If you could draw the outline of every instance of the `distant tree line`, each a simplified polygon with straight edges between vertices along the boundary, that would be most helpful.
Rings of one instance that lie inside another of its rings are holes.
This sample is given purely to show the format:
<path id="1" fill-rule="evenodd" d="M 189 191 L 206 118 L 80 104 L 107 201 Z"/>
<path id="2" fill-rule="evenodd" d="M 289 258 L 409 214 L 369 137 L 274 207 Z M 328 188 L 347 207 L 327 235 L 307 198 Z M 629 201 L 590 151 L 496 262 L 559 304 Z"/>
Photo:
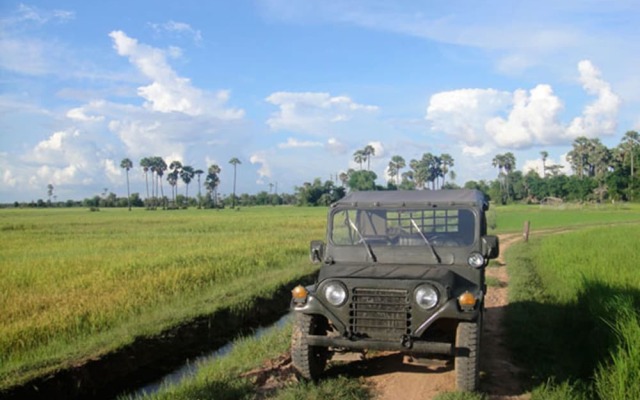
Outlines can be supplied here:
<path id="1" fill-rule="evenodd" d="M 234 167 L 232 195 L 221 197 L 217 192 L 220 182 L 221 168 L 215 164 L 209 166 L 206 171 L 175 161 L 168 164 L 160 157 L 144 157 L 139 164 L 145 176 L 145 199 L 138 192 L 130 193 L 129 172 L 134 166 L 129 158 L 122 159 L 121 166 L 126 172 L 127 197 L 119 197 L 105 188 L 102 194 L 79 201 L 57 202 L 53 185 L 46 186 L 48 199 L 27 203 L 14 203 L 14 207 L 130 207 L 140 207 L 170 209 L 193 207 L 210 208 L 263 205 L 327 206 L 350 191 L 373 190 L 432 190 L 461 188 L 455 182 L 454 159 L 448 154 L 435 155 L 425 152 L 420 159 L 411 159 L 408 164 L 401 155 L 393 155 L 387 165 L 386 174 L 389 178 L 385 186 L 376 184 L 377 176 L 370 168 L 370 159 L 376 155 L 374 147 L 369 145 L 353 153 L 353 161 L 360 165 L 358 170 L 349 169 L 323 182 L 320 177 L 296 187 L 294 194 L 274 193 L 272 183 L 269 192 L 236 195 L 236 171 L 241 162 L 236 156 L 228 162 Z M 574 173 L 568 176 L 560 164 L 548 164 L 548 151 L 541 151 L 542 175 L 533 169 L 525 173 L 516 169 L 516 157 L 510 152 L 495 155 L 492 162 L 498 173 L 496 180 L 467 181 L 462 187 L 481 190 L 494 201 L 504 204 L 515 202 L 541 202 L 551 198 L 566 201 L 636 201 L 640 199 L 640 180 L 638 172 L 640 161 L 640 135 L 635 131 L 627 131 L 617 147 L 608 148 L 598 139 L 579 137 L 574 140 L 567 159 Z M 189 197 L 189 186 L 196 177 L 197 194 Z M 170 196 L 164 194 L 164 174 L 171 189 Z M 179 193 L 179 182 L 184 183 L 184 194 Z"/>

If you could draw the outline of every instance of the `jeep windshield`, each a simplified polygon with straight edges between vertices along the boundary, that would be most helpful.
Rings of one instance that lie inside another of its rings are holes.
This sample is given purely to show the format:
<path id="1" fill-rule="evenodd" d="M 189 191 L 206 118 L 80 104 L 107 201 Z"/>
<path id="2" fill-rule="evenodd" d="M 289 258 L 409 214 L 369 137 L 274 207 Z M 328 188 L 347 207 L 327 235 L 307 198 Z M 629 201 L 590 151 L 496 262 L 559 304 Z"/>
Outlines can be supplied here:
<path id="1" fill-rule="evenodd" d="M 392 247 L 405 247 L 426 246 L 435 252 L 435 247 L 465 247 L 474 244 L 476 230 L 474 212 L 470 209 L 463 208 L 445 209 L 424 208 L 408 209 L 404 208 L 398 209 L 391 208 L 383 209 L 342 208 L 333 213 L 331 221 L 330 239 L 332 244 L 336 246 L 356 246 L 375 247 L 379 246 Z"/>

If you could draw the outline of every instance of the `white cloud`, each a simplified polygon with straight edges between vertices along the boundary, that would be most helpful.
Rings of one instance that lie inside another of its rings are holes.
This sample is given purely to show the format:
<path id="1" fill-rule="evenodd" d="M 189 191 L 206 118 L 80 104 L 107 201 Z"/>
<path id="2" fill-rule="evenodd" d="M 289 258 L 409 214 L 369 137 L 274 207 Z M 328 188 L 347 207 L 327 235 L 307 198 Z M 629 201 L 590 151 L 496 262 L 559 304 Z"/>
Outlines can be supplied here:
<path id="1" fill-rule="evenodd" d="M 276 92 L 266 98 L 267 102 L 279 107 L 278 111 L 274 113 L 267 121 L 268 126 L 275 131 L 281 130 L 313 134 L 328 134 L 337 123 L 348 121 L 360 114 L 372 113 L 378 110 L 377 106 L 359 104 L 346 96 L 332 96 L 328 93 L 312 92 Z"/>
<path id="2" fill-rule="evenodd" d="M 532 170 L 538 173 L 539 176 L 543 176 L 543 166 L 542 157 L 537 159 L 530 160 L 525 160 L 523 164 L 522 169 L 523 174 L 527 174 L 528 172 Z M 566 153 L 561 155 L 558 161 L 557 161 L 552 158 L 547 158 L 543 165 L 547 168 L 552 165 L 559 165 L 563 167 L 559 170 L 561 174 L 568 174 L 571 170 L 570 165 L 566 159 Z"/>
<path id="3" fill-rule="evenodd" d="M 472 146 L 464 145 L 462 148 L 462 154 L 466 154 L 475 157 L 479 157 L 484 156 L 492 152 L 496 148 L 490 144 L 486 144 L 481 146 Z"/>
<path id="4" fill-rule="evenodd" d="M 3 21 L 11 24 L 30 23 L 41 25 L 51 22 L 62 23 L 75 19 L 75 13 L 72 11 L 56 9 L 52 10 L 44 10 L 33 6 L 29 6 L 24 4 L 20 4 L 16 13 L 11 17 Z"/>
<path id="5" fill-rule="evenodd" d="M 120 182 L 123 174 L 122 170 L 119 165 L 119 162 L 117 165 L 115 160 L 111 159 L 103 159 L 103 165 L 107 178 L 112 182 Z"/>
<path id="6" fill-rule="evenodd" d="M 12 171 L 8 170 L 5 170 L 3 174 L 3 185 L 6 186 L 10 187 L 14 187 L 16 186 L 18 181 L 13 175 Z"/>
<path id="7" fill-rule="evenodd" d="M 31 180 L 30 182 L 32 186 L 41 186 L 43 187 L 47 184 L 60 185 L 76 183 L 78 168 L 74 165 L 69 165 L 65 167 L 57 168 L 46 165 L 38 167 L 36 175 L 38 179 Z"/>
<path id="8" fill-rule="evenodd" d="M 262 178 L 271 178 L 272 175 L 270 166 L 268 161 L 266 152 L 261 151 L 255 153 L 251 155 L 250 160 L 251 164 L 259 164 L 260 166 L 258 170 L 258 174 L 260 178 L 256 183 L 262 183 Z"/>
<path id="9" fill-rule="evenodd" d="M 171 20 L 162 24 L 156 23 L 151 23 L 149 24 L 156 32 L 161 33 L 167 32 L 168 33 L 178 35 L 185 35 L 191 37 L 195 42 L 199 42 L 202 40 L 202 36 L 201 31 L 193 28 L 188 24 L 183 22 L 178 22 Z"/>
<path id="10" fill-rule="evenodd" d="M 321 147 L 324 145 L 320 142 L 306 141 L 300 141 L 294 138 L 288 138 L 286 143 L 282 143 L 278 144 L 278 148 L 284 149 L 293 148 L 302 148 L 317 147 Z"/>
<path id="11" fill-rule="evenodd" d="M 347 146 L 343 143 L 337 139 L 332 137 L 328 139 L 326 145 L 325 144 L 326 149 L 333 154 L 343 154 L 347 151 Z"/>
<path id="12" fill-rule="evenodd" d="M 104 105 L 104 102 L 100 101 L 98 102 L 90 103 L 89 105 L 75 108 L 69 110 L 66 115 L 70 119 L 79 121 L 84 122 L 95 122 L 104 120 L 104 116 L 100 115 L 88 115 L 87 113 L 90 108 L 99 108 Z"/>
<path id="13" fill-rule="evenodd" d="M 166 61 L 167 52 L 147 45 L 138 43 L 136 39 L 131 38 L 121 31 L 113 31 L 108 35 L 113 39 L 114 47 L 119 55 L 128 57 L 131 63 L 137 67 L 143 75 L 152 81 L 149 85 L 138 88 L 138 95 L 146 100 L 144 106 L 150 110 L 163 113 L 178 112 L 193 116 L 207 114 L 222 119 L 239 119 L 243 117 L 245 111 L 238 109 L 225 108 L 225 104 L 229 98 L 229 93 L 225 91 L 220 91 L 214 94 L 210 94 L 194 87 L 189 79 L 178 76 Z"/>
<path id="14" fill-rule="evenodd" d="M 580 117 L 574 118 L 570 124 L 562 124 L 560 117 L 564 107 L 563 103 L 554 93 L 550 85 L 540 84 L 529 91 L 518 89 L 512 93 L 502 92 L 492 89 L 465 89 L 438 93 L 432 96 L 425 117 L 431 124 L 431 131 L 442 132 L 462 143 L 464 153 L 476 156 L 484 155 L 493 147 L 516 149 L 527 148 L 536 145 L 567 143 L 579 136 L 593 137 L 615 133 L 617 115 L 620 104 L 619 98 L 611 89 L 609 84 L 600 78 L 600 72 L 588 61 L 581 61 L 578 66 L 581 81 L 586 92 L 597 97 L 595 101 L 585 107 Z"/>
<path id="15" fill-rule="evenodd" d="M 486 122 L 486 130 L 494 139 L 498 146 L 505 148 L 517 148 L 529 146 L 533 143 L 542 144 L 548 144 L 557 140 L 562 133 L 564 129 L 558 120 L 559 113 L 563 110 L 563 104 L 554 94 L 552 88 L 548 85 L 539 85 L 527 93 L 525 90 L 516 90 L 513 95 L 513 106 L 507 118 L 495 117 Z"/>
<path id="16" fill-rule="evenodd" d="M 580 117 L 576 117 L 571 123 L 567 131 L 567 135 L 571 138 L 582 136 L 593 138 L 603 134 L 608 135 L 614 134 L 618 123 L 616 120 L 621 101 L 619 97 L 613 92 L 608 82 L 604 81 L 601 77 L 600 71 L 588 60 L 583 60 L 578 65 L 580 73 L 580 80 L 583 84 L 583 88 L 590 94 L 597 96 L 597 99 L 591 104 L 587 106 Z"/>
<path id="17" fill-rule="evenodd" d="M 482 145 L 486 140 L 485 125 L 488 120 L 506 108 L 511 103 L 511 95 L 507 92 L 490 89 L 461 89 L 434 94 L 431 98 L 427 111 L 426 118 L 431 124 L 431 130 L 443 132 L 471 146 Z"/>
<path id="18" fill-rule="evenodd" d="M 33 155 L 36 160 L 40 162 L 55 162 L 60 161 L 59 153 L 64 150 L 69 146 L 73 139 L 79 137 L 79 132 L 74 130 L 75 131 L 62 131 L 54 132 L 49 138 L 38 143 L 33 150 Z"/>

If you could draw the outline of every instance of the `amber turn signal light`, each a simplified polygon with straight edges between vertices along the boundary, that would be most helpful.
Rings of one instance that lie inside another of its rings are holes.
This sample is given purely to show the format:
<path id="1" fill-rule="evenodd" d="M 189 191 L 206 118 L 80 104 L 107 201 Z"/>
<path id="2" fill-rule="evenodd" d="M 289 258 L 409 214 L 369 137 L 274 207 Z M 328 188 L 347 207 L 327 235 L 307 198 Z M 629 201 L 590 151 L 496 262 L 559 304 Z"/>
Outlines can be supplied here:
<path id="1" fill-rule="evenodd" d="M 471 307 L 475 306 L 476 302 L 476 298 L 473 294 L 469 292 L 464 292 L 458 299 L 460 306 L 467 307 Z"/>
<path id="2" fill-rule="evenodd" d="M 299 285 L 292 290 L 292 296 L 294 299 L 301 300 L 306 298 L 308 294 L 308 292 L 303 286 Z"/>

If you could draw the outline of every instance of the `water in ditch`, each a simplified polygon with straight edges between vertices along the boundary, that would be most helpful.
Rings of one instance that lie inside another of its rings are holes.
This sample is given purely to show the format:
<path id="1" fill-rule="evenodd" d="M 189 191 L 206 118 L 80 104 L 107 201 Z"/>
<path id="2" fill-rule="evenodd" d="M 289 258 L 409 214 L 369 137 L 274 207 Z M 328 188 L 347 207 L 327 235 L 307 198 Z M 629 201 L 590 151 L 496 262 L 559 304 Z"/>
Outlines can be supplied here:
<path id="1" fill-rule="evenodd" d="M 155 393 L 162 387 L 176 384 L 187 378 L 195 375 L 198 371 L 201 365 L 211 362 L 228 354 L 233 349 L 234 343 L 230 342 L 214 351 L 189 359 L 180 367 L 157 380 L 129 393 L 131 397 L 135 398 Z M 257 328 L 250 337 L 257 338 L 276 329 L 282 328 L 291 319 L 291 314 L 285 314 L 276 322 L 268 326 Z"/>

